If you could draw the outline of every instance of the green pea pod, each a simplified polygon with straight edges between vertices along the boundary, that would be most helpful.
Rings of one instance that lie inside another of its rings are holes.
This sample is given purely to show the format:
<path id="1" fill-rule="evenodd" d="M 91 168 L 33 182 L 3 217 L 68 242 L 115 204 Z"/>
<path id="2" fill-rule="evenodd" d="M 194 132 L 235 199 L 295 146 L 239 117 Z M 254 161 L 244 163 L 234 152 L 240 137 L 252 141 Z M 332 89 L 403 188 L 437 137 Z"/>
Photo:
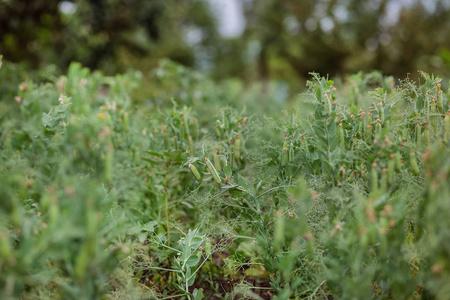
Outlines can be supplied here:
<path id="1" fill-rule="evenodd" d="M 375 167 L 372 167 L 371 170 L 371 176 L 372 192 L 377 192 L 378 188 L 378 175 L 377 171 Z"/>
<path id="2" fill-rule="evenodd" d="M 221 183 L 221 179 L 219 175 L 211 162 L 208 158 L 205 158 L 205 159 L 207 166 L 207 167 L 213 178 L 216 182 L 216 183 L 220 185 Z"/>
<path id="3" fill-rule="evenodd" d="M 58 201 L 56 197 L 54 196 L 49 196 L 49 210 L 48 208 L 49 222 L 50 224 L 54 224 L 58 221 L 60 213 L 59 208 Z"/>
<path id="4" fill-rule="evenodd" d="M 419 122 L 417 122 L 415 127 L 416 139 L 416 143 L 417 147 L 421 148 L 421 130 Z"/>
<path id="5" fill-rule="evenodd" d="M 221 140 L 222 138 L 222 136 L 220 128 L 219 129 L 220 122 L 218 119 L 216 123 L 217 124 L 214 128 L 218 139 Z"/>
<path id="6" fill-rule="evenodd" d="M 358 132 L 360 139 L 363 135 L 363 131 L 364 123 L 363 121 L 359 121 Z"/>
<path id="7" fill-rule="evenodd" d="M 388 182 L 391 186 L 394 180 L 395 164 L 395 154 L 391 153 L 388 163 Z"/>
<path id="8" fill-rule="evenodd" d="M 291 145 L 289 149 L 289 161 L 291 164 L 294 160 L 294 146 L 292 142 L 291 141 Z"/>
<path id="9" fill-rule="evenodd" d="M 371 143 L 372 142 L 372 138 L 373 130 L 374 129 L 372 123 L 372 117 L 369 113 L 367 120 L 367 124 L 365 130 L 366 128 L 365 134 L 366 132 L 366 141 Z"/>
<path id="10" fill-rule="evenodd" d="M 165 149 L 169 149 L 170 145 L 170 143 L 168 131 L 165 131 L 164 134 L 164 145 Z"/>
<path id="11" fill-rule="evenodd" d="M 415 176 L 419 176 L 420 173 L 419 168 L 417 162 L 415 151 L 412 149 L 411 148 L 410 155 L 410 162 L 412 171 Z"/>
<path id="12" fill-rule="evenodd" d="M 282 153 L 282 167 L 285 167 L 287 165 L 288 159 L 288 150 L 285 146 L 285 148 L 283 148 Z"/>
<path id="13" fill-rule="evenodd" d="M 380 189 L 383 193 L 387 193 L 386 192 L 388 188 L 388 174 L 387 170 L 384 170 L 381 175 L 380 184 Z"/>
<path id="14" fill-rule="evenodd" d="M 431 105 L 431 113 L 435 115 L 430 116 L 431 122 L 431 124 L 435 130 L 439 129 L 437 127 L 438 116 L 435 114 L 438 112 L 437 105 L 435 101 L 433 101 Z"/>
<path id="15" fill-rule="evenodd" d="M 74 271 L 75 275 L 79 282 L 83 282 L 85 277 L 87 268 L 89 261 L 89 255 L 90 257 L 89 248 L 86 241 L 82 247 L 80 251 L 79 251 L 76 259 Z"/>
<path id="16" fill-rule="evenodd" d="M 133 153 L 133 157 L 134 159 L 135 165 L 139 165 L 140 163 L 140 158 L 139 153 L 137 149 L 134 149 Z"/>
<path id="17" fill-rule="evenodd" d="M 440 113 L 443 113 L 443 95 L 442 90 L 441 92 L 437 99 L 437 108 L 438 108 Z"/>
<path id="18" fill-rule="evenodd" d="M 430 135 L 429 126 L 426 125 L 424 129 L 424 134 L 425 146 L 428 147 L 430 146 Z"/>
<path id="19" fill-rule="evenodd" d="M 231 139 L 230 141 L 230 153 L 231 151 L 230 156 L 230 166 L 233 171 L 234 168 L 234 159 L 235 161 L 234 152 L 234 143 Z"/>
<path id="20" fill-rule="evenodd" d="M 122 120 L 123 118 L 123 125 L 124 131 L 128 131 L 129 125 L 129 120 L 128 113 L 126 112 L 124 112 L 123 116 Z"/>
<path id="21" fill-rule="evenodd" d="M 328 96 L 328 95 L 323 96 L 325 97 L 325 107 L 327 115 L 330 115 L 332 110 L 332 107 L 330 99 Z"/>
<path id="22" fill-rule="evenodd" d="M 201 177 L 200 174 L 197 169 L 194 164 L 189 163 L 189 165 L 188 166 L 191 172 L 194 176 L 199 183 L 201 181 Z"/>
<path id="23" fill-rule="evenodd" d="M 375 126 L 375 132 L 377 138 L 378 136 L 378 139 L 381 135 L 382 131 L 382 127 L 380 122 L 377 122 Z"/>
<path id="24" fill-rule="evenodd" d="M 220 160 L 219 151 L 220 150 L 216 149 L 214 155 L 214 165 L 217 170 L 221 170 L 222 169 Z"/>
<path id="25" fill-rule="evenodd" d="M 237 163 L 238 162 L 240 161 L 240 149 L 241 141 L 239 135 L 236 135 L 236 137 L 234 143 L 234 155 L 236 159 Z"/>
<path id="26" fill-rule="evenodd" d="M 401 164 L 402 164 L 401 160 L 401 156 L 399 152 L 395 153 L 395 158 L 394 156 L 395 162 L 395 168 L 396 172 L 400 172 L 401 170 Z"/>
<path id="27" fill-rule="evenodd" d="M 188 144 L 190 149 L 190 153 L 193 158 L 194 155 L 194 146 L 192 138 L 193 137 L 189 135 L 188 138 Z"/>
<path id="28" fill-rule="evenodd" d="M 379 109 L 379 117 L 381 122 L 384 123 L 384 108 L 382 105 Z"/>
<path id="29" fill-rule="evenodd" d="M 447 142 L 450 142 L 450 111 L 449 111 L 445 114 L 444 123 L 444 137 Z"/>
<path id="30" fill-rule="evenodd" d="M 87 241 L 91 241 L 90 242 L 94 241 L 97 234 L 97 219 L 96 219 L 94 207 L 88 202 L 86 209 L 86 233 Z"/>
<path id="31" fill-rule="evenodd" d="M 340 148 L 342 153 L 340 154 L 344 154 L 345 150 L 345 140 L 344 131 L 342 123 L 342 121 L 339 125 L 339 132 L 340 144 Z"/>

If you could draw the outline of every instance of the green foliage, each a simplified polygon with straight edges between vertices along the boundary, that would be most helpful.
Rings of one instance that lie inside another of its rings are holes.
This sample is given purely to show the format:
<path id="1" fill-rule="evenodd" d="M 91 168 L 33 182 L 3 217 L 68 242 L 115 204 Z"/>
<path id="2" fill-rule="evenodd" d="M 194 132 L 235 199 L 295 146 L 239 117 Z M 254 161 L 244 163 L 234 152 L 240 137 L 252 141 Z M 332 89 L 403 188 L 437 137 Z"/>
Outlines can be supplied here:
<path id="1" fill-rule="evenodd" d="M 247 82 L 257 79 L 268 80 L 281 80 L 293 88 L 290 92 L 296 92 L 308 78 L 308 71 L 314 71 L 333 76 L 375 69 L 402 78 L 408 74 L 417 80 L 417 69 L 449 76 L 448 67 L 450 63 L 449 7 L 446 0 L 412 0 L 405 2 L 386 0 L 374 2 L 362 0 L 338 0 L 330 1 L 290 0 L 239 1 L 230 6 L 237 10 L 236 15 L 227 20 L 213 16 L 228 17 L 228 11 L 213 12 L 209 0 L 186 0 L 181 4 L 176 0 L 134 0 L 131 4 L 126 0 L 64 0 L 35 0 L 9 1 L 0 1 L 0 52 L 9 60 L 37 69 L 49 64 L 57 65 L 64 73 L 72 61 L 77 61 L 88 67 L 102 70 L 108 74 L 122 72 L 131 67 L 141 70 L 146 76 L 148 71 L 156 66 L 160 59 L 169 58 L 186 66 L 202 69 L 221 79 L 235 77 L 243 79 Z M 242 35 L 231 38 L 222 37 L 219 33 L 221 22 L 240 23 L 237 19 L 243 13 L 245 26 Z"/>
<path id="2" fill-rule="evenodd" d="M 92 299 L 122 297 L 133 299 L 156 299 L 253 298 L 270 297 L 276 299 L 311 298 L 401 299 L 418 297 L 446 298 L 450 273 L 448 241 L 448 211 L 450 163 L 449 158 L 450 116 L 447 93 L 442 90 L 440 78 L 423 73 L 424 82 L 420 85 L 410 81 L 394 86 L 391 78 L 376 73 L 351 75 L 342 85 L 312 72 L 307 92 L 293 100 L 299 109 L 282 113 L 274 109 L 268 112 L 274 119 L 253 114 L 275 106 L 250 88 L 248 92 L 230 82 L 216 83 L 170 61 L 163 61 L 153 73 L 157 81 L 151 101 L 132 102 L 133 91 L 141 88 L 141 73 L 132 71 L 114 77 L 91 71 L 77 63 L 70 64 L 67 75 L 42 81 L 29 78 L 14 84 L 16 91 L 11 95 L 8 78 L 19 78 L 13 65 L 4 63 L 0 72 L 0 87 L 8 91 L 1 105 L 14 114 L 1 114 L 0 155 L 3 162 L 0 168 L 0 296 L 4 299 Z M 238 105 L 235 96 L 242 94 L 244 104 Z"/>
<path id="3" fill-rule="evenodd" d="M 38 68 L 50 63 L 55 64 L 64 70 L 74 61 L 78 61 L 91 68 L 100 68 L 106 72 L 111 73 L 124 70 L 130 67 L 138 67 L 143 71 L 155 66 L 158 60 L 167 57 L 189 66 L 194 66 L 196 62 L 194 48 L 185 37 L 190 29 L 203 32 L 201 39 L 195 46 L 203 48 L 218 38 L 213 19 L 205 2 L 201 1 L 187 1 L 181 5 L 176 1 L 135 1 L 131 4 L 123 0 L 94 1 L 90 0 L 72 1 L 40 0 L 18 2 L 4 1 L 0 2 L 0 30 L 2 34 L 0 41 L 0 50 L 10 61 L 26 63 L 29 67 Z"/>

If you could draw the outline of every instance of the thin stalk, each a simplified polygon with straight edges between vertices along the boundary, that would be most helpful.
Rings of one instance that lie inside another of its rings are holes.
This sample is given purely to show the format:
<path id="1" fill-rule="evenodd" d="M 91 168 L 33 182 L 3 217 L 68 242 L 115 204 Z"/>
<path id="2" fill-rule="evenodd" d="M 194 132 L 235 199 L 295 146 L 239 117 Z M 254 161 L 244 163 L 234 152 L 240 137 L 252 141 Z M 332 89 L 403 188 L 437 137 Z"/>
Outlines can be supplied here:
<path id="1" fill-rule="evenodd" d="M 169 246 L 165 245 L 165 244 L 160 242 L 160 243 L 157 244 L 160 246 L 162 246 L 176 252 L 176 253 L 180 253 L 182 252 L 178 250 Z"/>
<path id="2" fill-rule="evenodd" d="M 181 273 L 181 271 L 179 270 L 171 269 L 156 267 L 147 267 L 150 269 L 158 270 L 167 271 Z"/>
<path id="3" fill-rule="evenodd" d="M 285 188 L 287 186 L 277 186 L 279 187 L 275 187 L 268 190 L 262 193 L 255 197 L 255 199 L 259 198 L 264 195 L 272 191 L 273 191 Z"/>
<path id="4" fill-rule="evenodd" d="M 164 194 L 165 204 L 165 216 L 167 231 L 167 243 L 169 247 L 170 245 L 170 240 L 169 223 L 168 204 L 168 200 L 167 189 Z"/>
<path id="5" fill-rule="evenodd" d="M 325 280 L 321 282 L 313 292 L 311 296 L 310 295 L 310 299 L 314 299 L 315 294 L 316 294 L 319 289 L 326 281 L 327 280 Z"/>
<path id="6" fill-rule="evenodd" d="M 240 266 L 253 265 L 259 265 L 264 266 L 264 264 L 262 263 L 239 263 Z"/>
<path id="7" fill-rule="evenodd" d="M 164 190 L 165 210 L 165 216 L 167 235 L 167 243 L 169 247 L 170 245 L 170 237 L 169 218 L 169 214 L 168 209 L 169 211 L 168 196 L 168 180 L 167 178 L 168 174 L 168 170 L 170 170 L 170 166 L 166 161 L 166 170 L 167 170 L 164 177 Z"/>
<path id="8" fill-rule="evenodd" d="M 188 277 L 186 282 L 188 282 L 191 278 L 191 277 L 196 275 L 196 274 L 200 269 L 208 260 L 211 255 L 208 255 L 206 259 L 204 259 L 204 260 L 191 275 L 190 277 L 189 275 L 189 279 Z"/>
<path id="9" fill-rule="evenodd" d="M 238 238 L 247 239 L 256 240 L 256 238 L 246 236 L 236 235 L 233 237 Z"/>
<path id="10" fill-rule="evenodd" d="M 185 281 L 185 290 L 187 294 L 188 299 L 190 300 L 191 298 L 189 294 L 189 290 L 187 289 L 189 289 L 188 284 L 189 279 L 188 279 L 186 280 Z"/>
<path id="11" fill-rule="evenodd" d="M 179 294 L 181 295 L 176 295 L 164 297 L 165 298 L 160 298 L 160 300 L 170 299 L 180 297 L 186 296 L 183 294 Z"/>

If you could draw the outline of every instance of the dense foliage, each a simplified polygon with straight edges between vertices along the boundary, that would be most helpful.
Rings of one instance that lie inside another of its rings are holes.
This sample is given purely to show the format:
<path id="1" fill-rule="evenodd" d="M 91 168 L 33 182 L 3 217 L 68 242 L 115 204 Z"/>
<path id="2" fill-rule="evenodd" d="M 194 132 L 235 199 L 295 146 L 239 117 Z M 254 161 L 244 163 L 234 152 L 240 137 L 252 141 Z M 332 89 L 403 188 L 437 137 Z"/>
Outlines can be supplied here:
<path id="1" fill-rule="evenodd" d="M 289 82 L 296 89 L 303 87 L 310 71 L 329 74 L 333 76 L 360 71 L 380 70 L 386 74 L 402 77 L 409 73 L 413 76 L 417 75 L 417 69 L 447 76 L 450 63 L 450 6 L 448 0 L 380 0 L 376 1 L 358 0 L 324 0 L 320 1 L 300 0 L 229 1 L 236 4 L 245 24 L 242 34 L 231 38 L 219 35 L 220 23 L 235 23 L 237 17 L 221 20 L 226 11 L 221 9 L 215 13 L 210 7 L 212 3 L 226 3 L 227 1 L 207 0 L 76 0 L 28 0 L 14 1 L 2 0 L 0 4 L 0 50 L 10 61 L 24 63 L 34 68 L 40 68 L 49 64 L 55 64 L 65 73 L 71 61 L 77 61 L 92 69 L 100 69 L 109 74 L 122 72 L 131 67 L 145 72 L 155 67 L 159 59 L 168 58 L 188 66 L 207 70 L 217 78 L 237 77 L 247 79 L 274 79 Z"/>
<path id="2" fill-rule="evenodd" d="M 170 61 L 164 61 L 152 72 L 153 94 L 147 101 L 134 102 L 131 95 L 141 88 L 141 73 L 132 72 L 112 77 L 93 72 L 76 63 L 71 64 L 66 76 L 54 77 L 51 69 L 19 83 L 20 69 L 5 61 L 0 70 L 0 84 L 3 94 L 0 113 L 0 298 L 5 299 L 160 299 L 177 298 L 192 299 L 301 299 L 305 298 L 368 299 L 446 298 L 449 293 L 450 267 L 449 227 L 450 171 L 450 129 L 449 94 L 441 88 L 441 78 L 423 73 L 419 83 L 406 80 L 396 84 L 392 77 L 383 77 L 378 73 L 356 74 L 339 84 L 312 72 L 306 92 L 288 102 L 280 101 L 279 89 L 267 85 L 261 94 L 259 87 L 243 89 L 239 82 L 229 81 L 219 84 Z M 12 90 L 11 84 L 18 84 L 18 89 Z"/>

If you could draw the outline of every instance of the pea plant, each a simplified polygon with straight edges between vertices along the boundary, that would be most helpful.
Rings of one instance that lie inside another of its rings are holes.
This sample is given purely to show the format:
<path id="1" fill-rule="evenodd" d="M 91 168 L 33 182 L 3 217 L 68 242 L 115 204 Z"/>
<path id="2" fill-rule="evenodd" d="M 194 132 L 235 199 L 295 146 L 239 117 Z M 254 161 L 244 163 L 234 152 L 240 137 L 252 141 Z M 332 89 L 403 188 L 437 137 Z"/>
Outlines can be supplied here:
<path id="1" fill-rule="evenodd" d="M 0 298 L 5 299 L 260 299 L 376 299 L 447 298 L 450 275 L 448 243 L 450 183 L 450 115 L 447 86 L 441 77 L 423 73 L 421 82 L 396 81 L 377 72 L 366 74 L 360 72 L 335 81 L 313 72 L 304 92 L 283 104 L 269 104 L 277 94 L 255 92 L 256 88 L 228 81 L 219 83 L 166 59 L 151 73 L 152 91 L 142 88 L 143 75 L 133 71 L 108 77 L 73 62 L 64 76 L 48 75 L 45 83 L 31 75 L 21 79 L 19 69 L 0 58 L 0 91 L 4 92 L 0 104 L 0 201 Z"/>

